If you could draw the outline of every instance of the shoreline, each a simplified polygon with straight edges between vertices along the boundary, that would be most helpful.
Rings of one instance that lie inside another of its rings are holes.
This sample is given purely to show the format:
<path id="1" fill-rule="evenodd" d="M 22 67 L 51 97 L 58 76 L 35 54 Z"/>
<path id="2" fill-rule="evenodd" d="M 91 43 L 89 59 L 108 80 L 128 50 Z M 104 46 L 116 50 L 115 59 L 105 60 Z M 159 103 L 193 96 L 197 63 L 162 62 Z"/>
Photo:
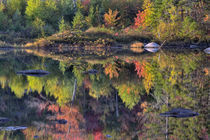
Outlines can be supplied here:
<path id="1" fill-rule="evenodd" d="M 10 40 L 2 40 L 0 37 L 0 49 L 33 49 L 37 48 L 39 49 L 60 48 L 58 49 L 67 48 L 125 48 L 123 47 L 132 48 L 144 48 L 145 44 L 149 43 L 150 42 L 155 42 L 159 44 L 161 46 L 162 42 L 158 40 L 152 39 L 151 36 L 142 36 L 134 37 L 130 35 L 122 35 L 116 36 L 112 35 L 108 35 L 105 33 L 94 33 L 80 32 L 78 33 L 76 32 L 67 31 L 62 33 L 57 33 L 47 37 L 36 39 L 21 38 L 22 41 L 23 39 L 23 43 L 17 42 L 10 42 Z M 190 43 L 193 41 L 183 41 L 184 39 L 180 40 L 167 41 L 167 39 L 162 48 L 167 49 L 204 49 L 208 47 L 210 42 L 208 40 L 202 41 L 195 43 Z M 101 34 L 99 35 L 96 34 Z"/>

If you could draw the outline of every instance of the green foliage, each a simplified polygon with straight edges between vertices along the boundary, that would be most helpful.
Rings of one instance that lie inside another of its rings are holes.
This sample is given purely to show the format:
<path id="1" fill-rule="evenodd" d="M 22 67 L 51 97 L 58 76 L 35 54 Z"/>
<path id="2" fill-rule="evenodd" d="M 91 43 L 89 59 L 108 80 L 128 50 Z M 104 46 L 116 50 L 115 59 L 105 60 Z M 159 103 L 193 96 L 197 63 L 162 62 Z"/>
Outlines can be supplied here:
<path id="1" fill-rule="evenodd" d="M 0 2 L 0 10 L 2 13 L 5 9 L 5 6 L 3 2 Z"/>
<path id="2" fill-rule="evenodd" d="M 155 37 L 162 41 L 168 39 L 166 40 L 170 40 L 177 39 L 178 38 L 177 34 L 178 30 L 177 29 L 179 28 L 178 25 L 179 27 L 178 23 L 168 23 L 161 20 L 159 23 L 159 24 L 155 30 L 153 30 L 153 35 L 154 33 Z"/>
<path id="3" fill-rule="evenodd" d="M 10 30 L 13 30 L 17 32 L 18 31 L 24 30 L 23 29 L 23 16 L 22 18 L 21 14 L 18 9 L 17 9 L 12 18 L 12 20 L 13 24 L 10 26 Z"/>
<path id="4" fill-rule="evenodd" d="M 75 8 L 74 3 L 73 1 L 75 0 L 60 0 L 58 4 L 58 8 L 60 12 L 60 16 L 61 16 L 63 17 L 65 21 L 71 22 L 73 19 L 73 17 L 75 13 L 75 10 L 76 6 Z"/>
<path id="5" fill-rule="evenodd" d="M 84 30 L 88 27 L 100 27 L 104 25 L 107 27 L 119 27 L 122 29 L 128 27 L 141 33 L 145 33 L 153 36 L 161 41 L 164 40 L 201 40 L 205 38 L 204 36 L 207 31 L 208 18 L 207 13 L 207 3 L 198 1 L 193 2 L 184 0 L 179 1 L 165 0 L 89 0 L 80 1 L 70 0 L 57 0 L 59 1 L 51 0 L 7 0 L 7 4 L 4 0 L 0 5 L 0 28 L 3 32 L 7 30 L 24 33 L 28 36 L 28 34 L 36 34 L 34 36 L 40 33 L 43 35 L 49 35 L 57 31 L 62 31 L 70 27 L 68 24 L 72 24 L 74 29 Z M 135 18 L 138 11 L 142 11 L 139 15 L 139 22 L 142 26 L 141 30 L 137 30 L 133 28 Z M 37 26 L 34 27 L 35 22 L 38 22 L 37 18 L 44 23 L 44 27 L 37 28 Z M 109 10 L 111 9 L 115 9 L 115 11 Z M 127 43 L 127 40 L 123 41 Z"/>
<path id="6" fill-rule="evenodd" d="M 86 21 L 88 26 L 91 27 L 95 25 L 95 15 L 94 8 L 92 5 L 89 10 L 89 13 L 87 17 L 86 16 Z"/>
<path id="7" fill-rule="evenodd" d="M 182 26 L 180 32 L 180 36 L 183 38 L 187 38 L 192 39 L 196 38 L 196 37 L 200 39 L 202 35 L 202 33 L 198 25 L 194 20 L 189 17 L 185 17 L 183 23 L 182 21 Z"/>
<path id="8" fill-rule="evenodd" d="M 54 26 L 58 25 L 56 24 L 58 20 L 58 9 L 56 3 L 56 1 L 52 0 L 48 0 L 44 1 L 40 0 L 29 0 L 28 2 L 27 0 L 27 5 L 25 14 L 26 14 L 27 19 L 31 22 L 33 22 L 35 20 L 39 19 L 44 22 L 50 24 Z"/>
<path id="9" fill-rule="evenodd" d="M 62 32 L 66 30 L 70 29 L 70 27 L 65 21 L 63 17 L 62 17 L 59 23 L 59 32 Z"/>
<path id="10" fill-rule="evenodd" d="M 39 35 L 41 32 L 41 36 L 44 37 L 45 36 L 44 25 L 45 27 L 45 22 L 38 18 L 36 18 L 33 22 L 32 24 L 34 28 L 35 28 Z"/>
<path id="11" fill-rule="evenodd" d="M 140 98 L 140 94 L 141 90 L 140 86 L 130 82 L 125 83 L 127 84 L 122 84 L 118 86 L 117 87 L 119 94 L 120 97 L 125 104 L 125 106 L 129 108 L 130 109 L 131 109 L 139 102 Z"/>
<path id="12" fill-rule="evenodd" d="M 3 11 L 0 11 L 0 30 L 4 30 L 3 31 L 7 30 L 8 24 L 9 23 L 7 15 L 5 15 Z"/>
<path id="13" fill-rule="evenodd" d="M 8 16 L 12 17 L 16 12 L 18 10 L 22 16 L 23 15 L 24 15 L 25 10 L 26 6 L 26 0 L 8 0 L 7 3 L 7 10 Z"/>
<path id="14" fill-rule="evenodd" d="M 96 77 L 95 76 L 91 83 L 91 87 L 89 93 L 91 96 L 98 99 L 101 96 L 107 96 L 111 94 L 109 93 L 111 93 L 113 89 L 112 88 L 108 77 L 107 77 L 103 74 L 101 74 L 98 78 Z"/>
<path id="15" fill-rule="evenodd" d="M 5 31 L 7 29 L 9 21 L 7 16 L 4 12 L 5 8 L 5 6 L 1 1 L 0 3 L 0 30 Z"/>
<path id="16" fill-rule="evenodd" d="M 76 13 L 72 22 L 72 27 L 75 29 L 81 30 L 86 28 L 86 23 L 84 17 L 79 9 Z"/>

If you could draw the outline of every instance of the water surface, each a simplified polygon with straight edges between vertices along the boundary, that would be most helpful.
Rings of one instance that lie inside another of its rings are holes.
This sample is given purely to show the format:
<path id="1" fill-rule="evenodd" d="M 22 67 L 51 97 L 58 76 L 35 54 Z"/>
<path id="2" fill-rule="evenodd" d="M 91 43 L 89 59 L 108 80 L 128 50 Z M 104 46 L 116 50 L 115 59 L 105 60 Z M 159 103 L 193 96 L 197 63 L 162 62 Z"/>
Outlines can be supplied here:
<path id="1" fill-rule="evenodd" d="M 0 139 L 11 140 L 15 139 L 19 140 L 42 139 L 46 140 L 93 139 L 111 139 L 115 140 L 134 139 L 172 139 L 187 140 L 208 139 L 208 111 L 210 87 L 209 86 L 209 71 L 210 67 L 209 60 L 210 56 L 200 51 L 195 51 L 187 50 L 177 51 L 161 50 L 156 53 L 150 53 L 141 49 L 134 48 L 129 50 L 123 50 L 118 48 L 112 49 L 94 49 L 86 48 L 82 50 L 77 49 L 51 50 L 14 50 L 0 51 L 0 117 L 4 117 L 10 120 L 2 123 L 0 120 L 0 127 L 17 126 L 23 126 L 28 128 L 22 130 L 10 131 L 0 130 Z M 160 113 L 166 112 L 174 108 L 185 108 L 199 113 L 198 116 L 186 118 L 170 118 L 161 117 Z M 51 73 L 41 77 L 22 75 L 16 74 L 19 70 L 46 70 Z"/>

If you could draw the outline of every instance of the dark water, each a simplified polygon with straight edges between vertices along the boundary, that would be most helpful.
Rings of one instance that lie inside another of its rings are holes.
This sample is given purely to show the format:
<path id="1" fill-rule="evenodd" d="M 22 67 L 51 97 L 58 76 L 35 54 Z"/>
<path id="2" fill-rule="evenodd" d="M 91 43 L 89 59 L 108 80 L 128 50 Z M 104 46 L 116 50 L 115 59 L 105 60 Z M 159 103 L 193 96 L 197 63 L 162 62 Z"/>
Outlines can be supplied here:
<path id="1" fill-rule="evenodd" d="M 209 136 L 208 123 L 208 113 L 210 88 L 209 83 L 210 80 L 209 75 L 210 66 L 209 62 L 210 56 L 200 51 L 171 51 L 167 50 L 154 53 L 145 52 L 140 49 L 125 50 L 117 49 L 86 49 L 82 50 L 49 50 L 51 51 L 38 50 L 0 51 L 0 116 L 9 119 L 6 121 L 0 121 L 0 140 L 30 140 L 34 139 L 47 140 L 77 140 L 81 139 L 100 140 L 108 139 L 115 140 L 145 139 L 158 140 L 170 139 L 183 140 L 207 140 Z M 183 118 L 163 117 L 159 115 L 174 108 L 182 108 L 189 109 L 200 114 L 198 116 Z M 41 77 L 21 75 L 15 73 L 23 70 L 34 70 L 32 69 L 44 70 L 51 73 Z M 5 129 L 9 126 L 23 126 L 28 128 L 10 131 Z"/>

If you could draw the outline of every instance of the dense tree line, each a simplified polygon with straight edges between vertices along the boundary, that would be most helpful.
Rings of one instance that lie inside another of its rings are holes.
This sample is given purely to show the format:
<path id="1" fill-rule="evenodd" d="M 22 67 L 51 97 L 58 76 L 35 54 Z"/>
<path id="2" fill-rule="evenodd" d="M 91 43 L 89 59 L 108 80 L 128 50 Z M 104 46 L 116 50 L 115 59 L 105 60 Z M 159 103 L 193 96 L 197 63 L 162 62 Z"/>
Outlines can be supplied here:
<path id="1" fill-rule="evenodd" d="M 86 30 L 90 27 L 105 27 L 117 31 L 125 29 L 127 31 L 131 30 L 146 31 L 152 33 L 156 38 L 161 40 L 170 39 L 204 39 L 208 28 L 208 15 L 207 2 L 203 0 L 196 1 L 190 0 L 191 1 L 183 0 L 176 1 L 168 0 L 96 0 L 61 0 L 57 1 L 53 0 L 6 0 L 0 2 L 0 31 L 9 31 L 20 32 L 30 37 L 44 36 L 52 34 L 56 32 L 72 29 Z"/>

